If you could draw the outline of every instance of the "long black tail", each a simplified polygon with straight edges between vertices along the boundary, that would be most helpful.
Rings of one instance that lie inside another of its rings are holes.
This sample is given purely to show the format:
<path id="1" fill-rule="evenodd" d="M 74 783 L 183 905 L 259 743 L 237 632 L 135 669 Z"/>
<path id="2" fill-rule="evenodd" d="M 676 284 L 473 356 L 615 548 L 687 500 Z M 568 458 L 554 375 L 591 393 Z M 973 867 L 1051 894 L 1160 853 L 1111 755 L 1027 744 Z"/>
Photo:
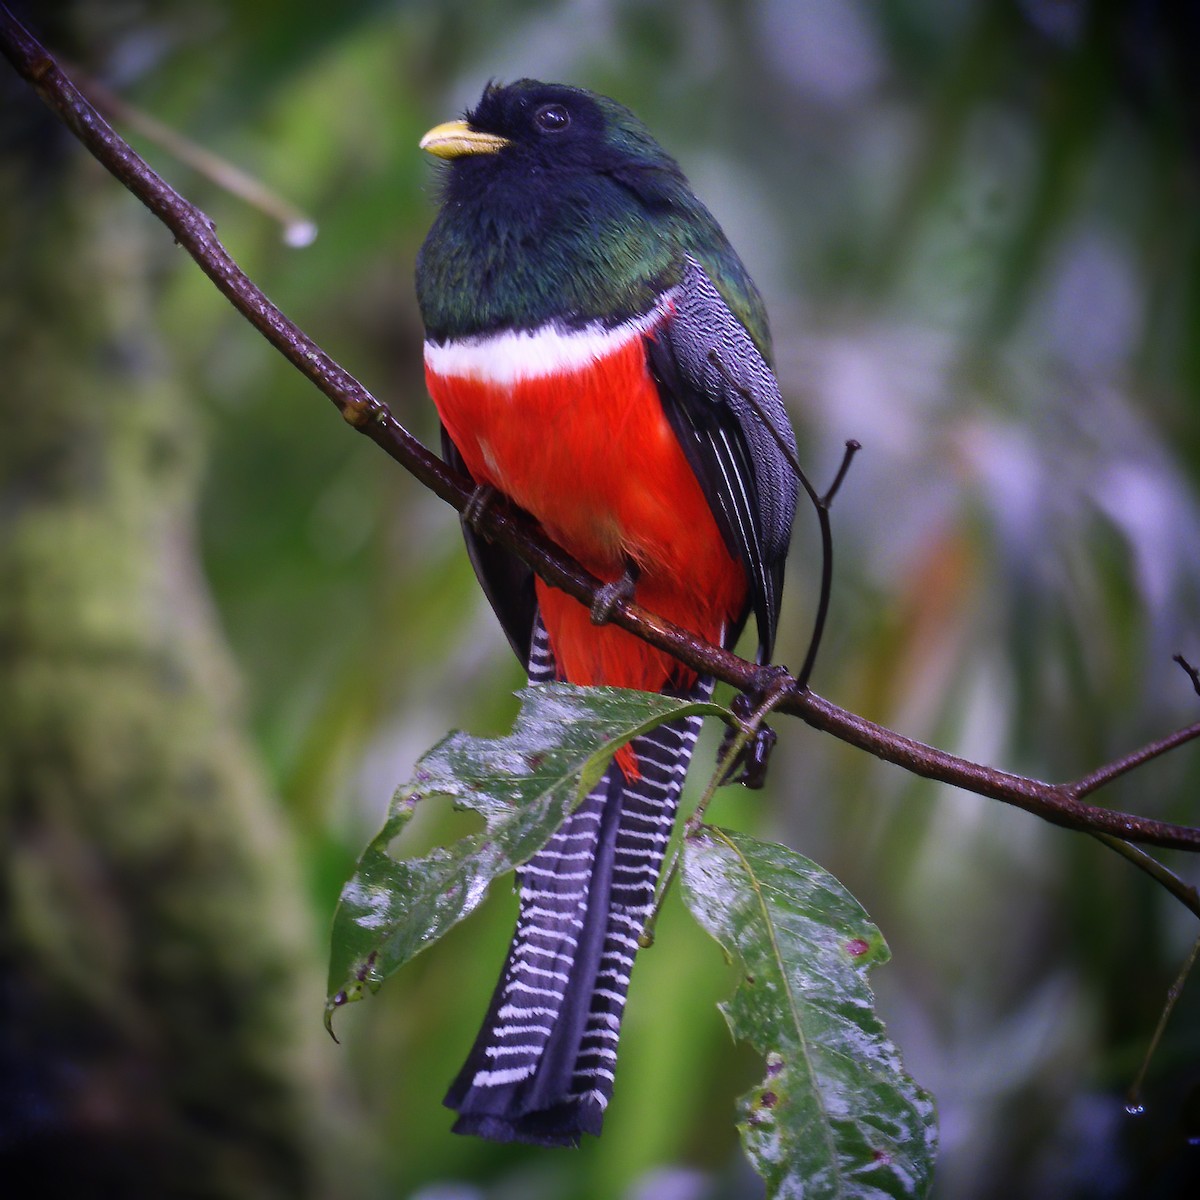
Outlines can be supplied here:
<path id="1" fill-rule="evenodd" d="M 466 1062 L 446 1096 L 445 1105 L 460 1112 L 453 1131 L 498 1141 L 577 1146 L 582 1133 L 598 1134 L 613 1087 L 620 1024 L 638 941 L 653 907 L 654 893 L 701 720 L 695 717 L 661 726 L 633 742 L 641 777 L 629 782 L 615 763 L 545 847 L 520 870 L 520 909 L 513 941 L 485 1020 Z M 540 620 L 535 631 L 529 671 L 533 683 L 554 678 L 554 666 Z M 701 681 L 691 695 L 708 696 L 712 682 Z"/>

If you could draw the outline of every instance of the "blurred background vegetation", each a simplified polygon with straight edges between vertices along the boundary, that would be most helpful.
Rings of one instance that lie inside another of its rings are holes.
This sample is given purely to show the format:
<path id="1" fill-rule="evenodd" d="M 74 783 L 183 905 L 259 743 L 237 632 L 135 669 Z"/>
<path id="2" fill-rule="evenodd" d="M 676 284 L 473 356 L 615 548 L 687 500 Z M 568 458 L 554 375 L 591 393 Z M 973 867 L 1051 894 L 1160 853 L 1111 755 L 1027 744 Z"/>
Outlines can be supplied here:
<path id="1" fill-rule="evenodd" d="M 0 1178 L 38 1180 L 42 1194 L 696 1200 L 760 1194 L 737 1149 L 732 1105 L 760 1065 L 730 1041 L 714 1005 L 730 983 L 720 954 L 673 901 L 634 981 L 616 1095 L 603 1139 L 571 1155 L 452 1138 L 440 1098 L 472 1039 L 509 939 L 514 903 L 505 893 L 339 1022 L 340 1047 L 320 1032 L 326 932 L 340 885 L 417 755 L 449 729 L 504 730 L 522 677 L 469 572 L 454 516 L 360 437 L 236 316 L 158 225 L 78 148 L 7 68 L 0 72 L 0 655 L 0 796 L 5 864 L 0 952 Z M 415 147 L 422 131 L 471 104 L 489 77 L 577 82 L 620 98 L 671 148 L 744 257 L 771 310 L 780 379 L 813 477 L 828 480 L 849 436 L 865 445 L 834 511 L 838 581 L 816 690 L 869 717 L 959 753 L 1043 778 L 1069 778 L 1197 716 L 1200 704 L 1171 653 L 1200 662 L 1200 110 L 1194 65 L 1200 7 L 1157 0 L 562 0 L 542 2 L 61 2 L 17 5 L 53 50 L 145 112 L 247 170 L 309 213 L 321 230 L 311 247 L 285 247 L 278 226 L 120 125 L 165 177 L 211 215 L 228 247 L 265 291 L 427 441 L 436 431 L 423 386 L 411 267 L 436 201 L 436 173 Z M 1186 989 L 1132 1119 L 1124 1096 L 1196 926 L 1186 912 L 1099 844 L 998 805 L 911 778 L 793 723 L 785 723 L 767 792 L 720 796 L 714 819 L 781 839 L 834 871 L 867 906 L 895 953 L 873 979 L 890 1033 L 941 1109 L 940 1198 L 1175 1196 L 1196 1182 L 1200 1110 L 1200 986 Z M 1120 781 L 1103 801 L 1175 821 L 1200 822 L 1200 753 L 1190 748 Z M 814 596 L 815 522 L 800 512 L 779 659 L 802 659 Z M 430 813 L 424 838 L 455 832 L 452 814 Z"/>

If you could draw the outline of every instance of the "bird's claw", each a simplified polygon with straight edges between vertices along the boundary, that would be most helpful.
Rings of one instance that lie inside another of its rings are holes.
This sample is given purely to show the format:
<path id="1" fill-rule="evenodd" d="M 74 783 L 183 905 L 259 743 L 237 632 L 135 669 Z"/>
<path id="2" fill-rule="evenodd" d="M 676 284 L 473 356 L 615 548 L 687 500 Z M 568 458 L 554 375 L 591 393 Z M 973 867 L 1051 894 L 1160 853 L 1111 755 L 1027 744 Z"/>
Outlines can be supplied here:
<path id="1" fill-rule="evenodd" d="M 768 724 L 761 723 L 731 762 L 722 780 L 722 785 L 740 783 L 749 789 L 758 790 L 764 786 L 770 757 L 777 740 L 777 733 Z M 726 728 L 718 754 L 718 761 L 723 761 L 734 739 L 738 736 L 739 726 L 743 728 L 763 702 L 782 688 L 790 686 L 790 676 L 784 667 L 765 665 L 759 668 L 752 691 L 735 695 L 729 704 L 738 725 Z"/>
<path id="2" fill-rule="evenodd" d="M 484 514 L 497 496 L 497 490 L 494 486 L 485 483 L 477 485 L 461 511 L 461 521 L 474 531 L 479 532 L 479 524 Z"/>
<path id="3" fill-rule="evenodd" d="M 739 782 L 748 789 L 759 790 L 764 786 L 770 758 L 777 740 L 777 734 L 771 726 L 762 723 L 744 747 L 733 765 L 741 768 L 741 773 L 731 782 Z"/>
<path id="4" fill-rule="evenodd" d="M 787 668 L 780 664 L 765 663 L 757 665 L 752 684 L 746 698 L 751 710 L 771 698 L 775 698 L 777 694 L 789 690 L 795 682 Z"/>
<path id="5" fill-rule="evenodd" d="M 618 579 L 604 584 L 598 588 L 591 603 L 590 612 L 591 620 L 594 625 L 603 625 L 608 623 L 619 604 L 632 600 L 634 596 L 639 572 L 635 564 L 631 562 L 626 564 L 624 571 Z"/>

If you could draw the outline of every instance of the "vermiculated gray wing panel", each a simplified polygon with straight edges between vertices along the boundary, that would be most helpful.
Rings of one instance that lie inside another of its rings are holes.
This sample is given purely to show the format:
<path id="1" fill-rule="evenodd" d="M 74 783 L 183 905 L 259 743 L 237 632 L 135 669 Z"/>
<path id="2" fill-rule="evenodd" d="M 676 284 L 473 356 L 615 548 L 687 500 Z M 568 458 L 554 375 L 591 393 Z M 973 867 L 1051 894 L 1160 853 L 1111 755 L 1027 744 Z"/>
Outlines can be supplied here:
<path id="1" fill-rule="evenodd" d="M 769 660 L 778 623 L 784 564 L 797 500 L 797 481 L 778 441 L 796 453 L 795 436 L 771 369 L 699 264 L 689 257 L 670 318 L 647 338 L 648 359 L 668 417 L 708 499 L 731 554 L 746 567 L 757 622 L 761 660 Z"/>

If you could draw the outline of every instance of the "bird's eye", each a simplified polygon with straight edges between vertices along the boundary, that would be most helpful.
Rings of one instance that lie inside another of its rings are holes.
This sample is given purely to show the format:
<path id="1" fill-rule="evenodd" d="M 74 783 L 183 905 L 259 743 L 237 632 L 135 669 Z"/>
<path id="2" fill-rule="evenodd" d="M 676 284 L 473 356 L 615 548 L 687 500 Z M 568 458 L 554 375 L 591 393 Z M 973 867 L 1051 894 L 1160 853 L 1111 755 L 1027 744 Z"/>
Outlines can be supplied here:
<path id="1" fill-rule="evenodd" d="M 571 121 L 570 113 L 563 104 L 551 103 L 539 107 L 534 114 L 534 121 L 540 131 L 544 133 L 559 133 L 567 129 Z"/>

